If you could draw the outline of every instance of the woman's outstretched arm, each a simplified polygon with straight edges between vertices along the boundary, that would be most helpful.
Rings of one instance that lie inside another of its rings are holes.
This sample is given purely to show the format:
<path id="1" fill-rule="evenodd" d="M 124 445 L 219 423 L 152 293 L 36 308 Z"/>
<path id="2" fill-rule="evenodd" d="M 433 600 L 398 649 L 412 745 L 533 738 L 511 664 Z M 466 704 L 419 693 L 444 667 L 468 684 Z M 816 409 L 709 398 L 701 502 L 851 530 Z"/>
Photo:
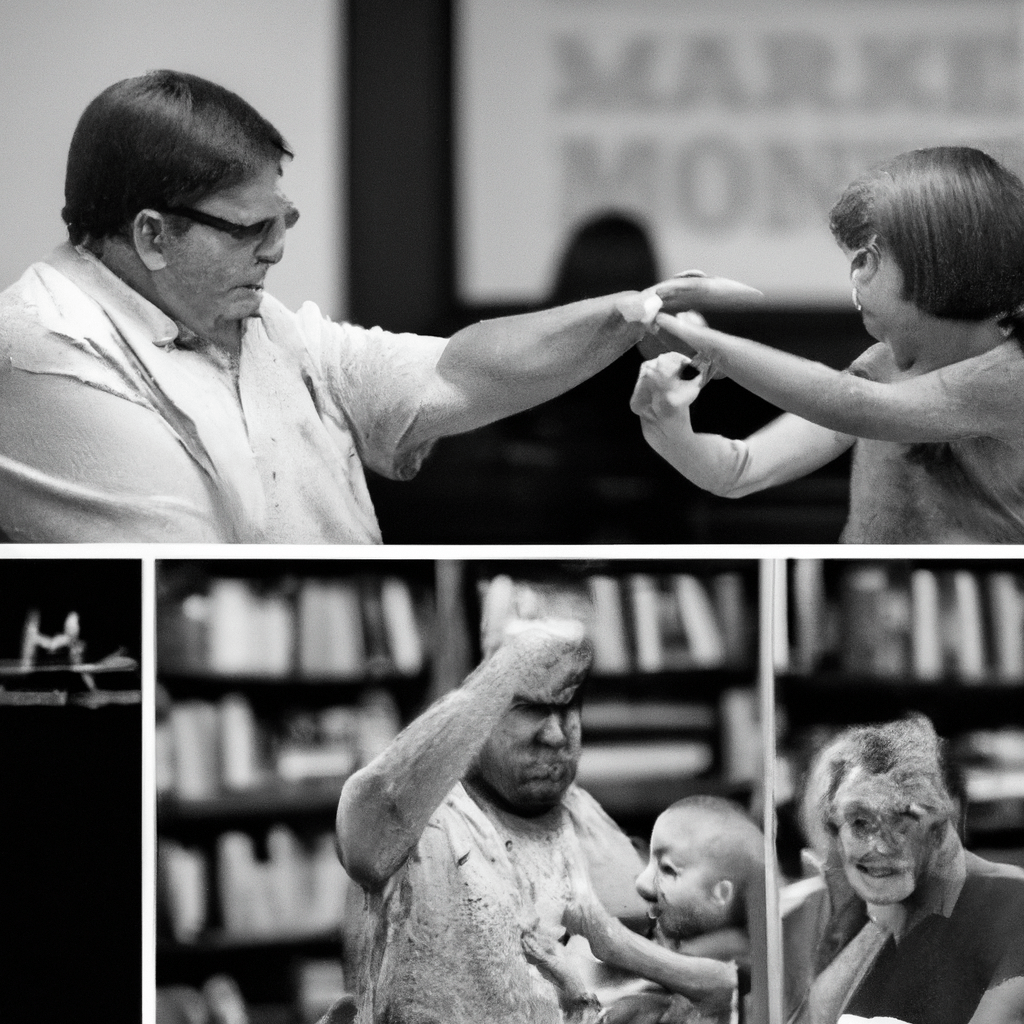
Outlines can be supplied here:
<path id="1" fill-rule="evenodd" d="M 693 431 L 688 410 L 703 385 L 704 376 L 682 379 L 679 375 L 690 361 L 679 353 L 666 353 L 642 365 L 630 408 L 640 417 L 645 441 L 688 480 L 718 496 L 737 498 L 802 477 L 838 457 L 852 445 L 854 438 L 793 415 L 782 415 L 744 440 Z"/>
<path id="2" fill-rule="evenodd" d="M 775 405 L 823 427 L 851 436 L 907 443 L 945 441 L 982 435 L 1017 442 L 1024 440 L 1024 405 L 1019 398 L 1024 377 L 1024 352 L 1018 342 L 1011 339 L 985 353 L 912 378 L 886 383 L 869 380 L 750 340 L 732 336 L 682 318 L 661 314 L 655 319 L 662 333 L 682 348 L 712 362 L 716 370 Z"/>

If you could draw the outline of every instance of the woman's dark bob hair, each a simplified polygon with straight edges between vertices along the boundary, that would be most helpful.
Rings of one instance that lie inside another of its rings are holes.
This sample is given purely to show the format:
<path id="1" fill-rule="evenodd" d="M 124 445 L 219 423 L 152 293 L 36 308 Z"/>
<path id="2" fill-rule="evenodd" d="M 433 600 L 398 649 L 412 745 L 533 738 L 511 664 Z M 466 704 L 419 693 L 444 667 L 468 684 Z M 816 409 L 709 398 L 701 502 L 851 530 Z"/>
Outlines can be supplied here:
<path id="1" fill-rule="evenodd" d="M 293 156 L 279 131 L 237 94 L 197 76 L 163 69 L 117 82 L 100 93 L 85 109 L 76 127 L 69 150 L 62 215 L 73 244 L 127 232 L 136 214 L 147 207 L 158 210 L 191 205 L 213 192 L 242 182 L 266 163 Z"/>
<path id="2" fill-rule="evenodd" d="M 1024 184 L 1019 177 L 983 151 L 967 147 L 937 147 L 906 152 L 875 167 L 849 185 L 830 213 L 830 227 L 837 241 L 847 250 L 876 247 L 894 259 L 903 276 L 905 298 L 924 312 L 937 317 L 975 321 L 999 316 L 1009 321 L 1024 302 Z"/>

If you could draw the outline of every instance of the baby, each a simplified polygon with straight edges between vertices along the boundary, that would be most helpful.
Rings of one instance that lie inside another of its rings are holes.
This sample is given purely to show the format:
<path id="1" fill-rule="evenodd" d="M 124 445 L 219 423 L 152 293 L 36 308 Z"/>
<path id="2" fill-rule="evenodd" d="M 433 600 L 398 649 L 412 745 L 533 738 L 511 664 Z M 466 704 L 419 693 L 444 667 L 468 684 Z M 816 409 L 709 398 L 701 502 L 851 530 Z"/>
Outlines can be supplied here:
<path id="1" fill-rule="evenodd" d="M 679 953 L 734 961 L 740 969 L 739 995 L 750 990 L 751 948 L 749 929 L 764 917 L 763 896 L 764 851 L 762 833 L 737 803 L 711 796 L 693 796 L 675 802 L 657 818 L 651 833 L 649 863 L 636 880 L 637 891 L 649 904 L 649 917 L 653 920 L 652 940 Z M 603 1019 L 607 1024 L 707 1020 L 707 1012 L 687 1001 L 647 982 L 622 988 L 613 1003 L 609 992 L 602 999 L 609 1004 Z"/>

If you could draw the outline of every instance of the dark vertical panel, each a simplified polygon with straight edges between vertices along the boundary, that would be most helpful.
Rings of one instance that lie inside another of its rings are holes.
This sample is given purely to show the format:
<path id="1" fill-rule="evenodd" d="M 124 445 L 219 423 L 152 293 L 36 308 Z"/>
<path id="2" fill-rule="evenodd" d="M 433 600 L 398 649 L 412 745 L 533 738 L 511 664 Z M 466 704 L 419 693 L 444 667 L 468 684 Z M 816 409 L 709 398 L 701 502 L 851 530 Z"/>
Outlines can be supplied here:
<path id="1" fill-rule="evenodd" d="M 450 108 L 451 0 L 350 0 L 348 7 L 349 197 L 349 287 L 351 319 L 364 325 L 381 325 L 393 330 L 428 331 L 446 312 L 452 298 L 451 112 Z"/>
<path id="2" fill-rule="evenodd" d="M 78 707 L 0 707 L 0 947 L 5 951 L 0 978 L 0 1021 L 30 1020 L 42 1024 L 70 1021 L 138 1022 L 141 1018 L 142 890 L 142 712 L 138 704 L 90 709 Z M 39 609 L 44 634 L 58 633 L 69 610 L 79 612 L 87 658 L 101 658 L 120 647 L 137 658 L 141 647 L 141 569 L 138 560 L 7 560 L 0 568 L 0 659 L 17 658 L 26 609 Z M 69 685 L 66 676 L 53 675 L 57 688 Z M 115 688 L 110 676 L 97 678 L 101 686 Z"/>

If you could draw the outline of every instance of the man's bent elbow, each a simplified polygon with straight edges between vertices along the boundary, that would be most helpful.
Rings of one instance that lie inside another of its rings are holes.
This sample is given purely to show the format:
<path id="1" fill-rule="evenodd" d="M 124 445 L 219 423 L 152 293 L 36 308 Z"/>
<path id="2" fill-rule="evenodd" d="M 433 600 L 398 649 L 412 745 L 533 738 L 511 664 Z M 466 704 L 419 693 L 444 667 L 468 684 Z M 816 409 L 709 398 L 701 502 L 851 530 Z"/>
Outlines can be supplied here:
<path id="1" fill-rule="evenodd" d="M 380 841 L 387 830 L 385 809 L 371 806 L 376 803 L 367 791 L 366 782 L 357 775 L 347 780 L 343 787 L 337 810 L 335 827 L 338 853 L 345 872 L 365 890 L 376 891 L 382 888 L 400 864 L 391 864 Z"/>

